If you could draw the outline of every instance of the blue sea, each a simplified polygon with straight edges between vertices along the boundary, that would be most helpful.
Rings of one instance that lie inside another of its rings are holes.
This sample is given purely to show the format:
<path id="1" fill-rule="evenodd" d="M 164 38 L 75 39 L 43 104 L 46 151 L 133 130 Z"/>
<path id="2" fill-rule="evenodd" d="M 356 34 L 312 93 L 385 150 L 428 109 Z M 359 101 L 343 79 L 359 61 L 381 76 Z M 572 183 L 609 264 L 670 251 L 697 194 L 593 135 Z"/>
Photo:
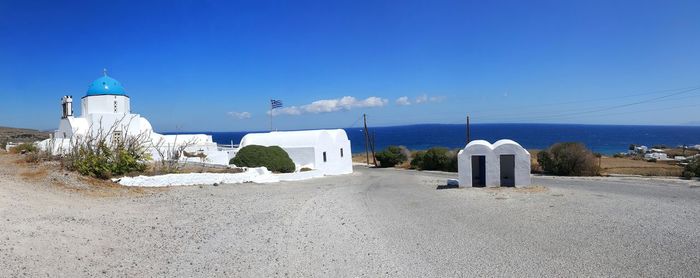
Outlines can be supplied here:
<path id="1" fill-rule="evenodd" d="M 550 124 L 472 124 L 471 129 L 472 140 L 481 139 L 486 140 L 492 143 L 500 139 L 512 139 L 528 149 L 543 149 L 557 142 L 581 142 L 595 152 L 610 154 L 625 152 L 630 144 L 657 145 L 675 146 L 700 144 L 700 126 L 645 126 L 599 125 Z M 461 148 L 465 146 L 466 140 L 466 125 L 428 124 L 384 127 L 370 127 L 369 131 L 375 135 L 375 149 L 380 150 L 390 145 L 402 145 L 413 150 L 422 150 L 437 146 L 452 148 Z M 238 144 L 242 137 L 249 132 L 204 132 L 212 135 L 214 140 L 220 144 Z M 360 127 L 345 129 L 352 143 L 352 153 L 360 153 L 365 151 L 363 132 Z"/>

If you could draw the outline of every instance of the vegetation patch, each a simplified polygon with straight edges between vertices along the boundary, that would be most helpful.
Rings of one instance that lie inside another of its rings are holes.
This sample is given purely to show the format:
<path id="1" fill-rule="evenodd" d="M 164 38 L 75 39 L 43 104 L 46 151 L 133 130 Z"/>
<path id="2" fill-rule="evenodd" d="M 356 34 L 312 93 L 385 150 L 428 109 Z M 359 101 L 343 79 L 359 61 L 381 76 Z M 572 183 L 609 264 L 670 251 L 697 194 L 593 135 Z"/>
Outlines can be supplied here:
<path id="1" fill-rule="evenodd" d="M 77 138 L 70 148 L 70 152 L 63 157 L 64 166 L 69 170 L 76 171 L 82 175 L 102 179 L 108 179 L 115 176 L 144 172 L 147 168 L 147 162 L 151 160 L 150 153 L 147 152 L 147 141 L 145 135 L 135 136 L 129 136 L 123 140 L 108 140 L 108 137 L 100 134 L 93 136 L 89 136 Z"/>
<path id="2" fill-rule="evenodd" d="M 249 145 L 240 149 L 234 158 L 230 160 L 230 163 L 240 167 L 265 167 L 272 172 L 287 173 L 291 173 L 295 171 L 295 165 L 287 153 L 287 152 L 278 146 L 272 146 L 268 147 L 256 145 Z"/>
<path id="3" fill-rule="evenodd" d="M 38 151 L 38 150 L 37 146 L 32 143 L 23 143 L 19 145 L 10 149 L 10 153 L 17 154 L 34 153 Z"/>
<path id="4" fill-rule="evenodd" d="M 546 150 L 543 150 L 537 153 L 537 160 L 543 171 L 548 174 L 567 176 L 592 176 L 599 175 L 600 171 L 598 164 L 598 160 L 595 155 L 582 144 L 573 142 L 567 142 L 565 143 L 556 143 Z"/>
<path id="5" fill-rule="evenodd" d="M 411 162 L 411 168 L 421 170 L 433 170 L 451 172 L 457 172 L 458 164 L 457 152 L 441 147 L 429 148 L 427 151 L 419 151 L 415 153 Z"/>
<path id="6" fill-rule="evenodd" d="M 685 165 L 682 175 L 684 178 L 691 179 L 695 177 L 700 177 L 700 159 L 696 158 L 691 160 L 690 160 L 687 165 Z"/>
<path id="7" fill-rule="evenodd" d="M 380 164 L 378 165 L 381 167 L 393 167 L 407 161 L 408 158 L 406 154 L 407 150 L 404 148 L 397 146 L 390 146 L 375 155 Z"/>

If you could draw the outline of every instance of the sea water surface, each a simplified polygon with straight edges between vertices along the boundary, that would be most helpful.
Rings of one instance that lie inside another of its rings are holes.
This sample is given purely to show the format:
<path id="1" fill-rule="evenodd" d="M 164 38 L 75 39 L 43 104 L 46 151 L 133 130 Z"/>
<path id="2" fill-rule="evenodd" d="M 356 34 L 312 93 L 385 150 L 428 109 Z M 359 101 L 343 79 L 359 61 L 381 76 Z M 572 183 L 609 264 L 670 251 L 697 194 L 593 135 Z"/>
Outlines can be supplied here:
<path id="1" fill-rule="evenodd" d="M 471 129 L 471 140 L 483 139 L 492 143 L 500 139 L 512 139 L 528 149 L 543 149 L 557 142 L 581 142 L 595 152 L 610 154 L 626 151 L 630 144 L 678 146 L 700 144 L 700 126 L 640 126 L 618 125 L 587 125 L 565 124 L 472 124 Z M 422 150 L 437 146 L 452 148 L 461 148 L 465 146 L 466 140 L 466 125 L 430 124 L 413 125 L 384 127 L 370 127 L 369 132 L 375 135 L 375 149 L 380 150 L 390 145 L 402 145 L 413 150 Z M 345 128 L 352 145 L 352 153 L 364 152 L 365 148 L 364 131 L 359 128 Z M 201 132 L 213 135 L 214 141 L 220 144 L 238 144 L 243 136 L 249 132 Z"/>

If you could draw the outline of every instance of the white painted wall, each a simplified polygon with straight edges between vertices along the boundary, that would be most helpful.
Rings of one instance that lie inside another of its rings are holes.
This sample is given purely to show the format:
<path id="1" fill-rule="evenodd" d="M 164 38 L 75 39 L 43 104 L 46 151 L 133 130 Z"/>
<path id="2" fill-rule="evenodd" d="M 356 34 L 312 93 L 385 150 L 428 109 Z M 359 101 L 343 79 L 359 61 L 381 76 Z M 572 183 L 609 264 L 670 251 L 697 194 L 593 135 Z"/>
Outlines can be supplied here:
<path id="1" fill-rule="evenodd" d="M 288 154 L 291 159 L 295 163 L 297 172 L 302 168 L 307 167 L 311 169 L 316 169 L 316 153 L 314 147 L 287 147 L 283 148 Z"/>
<path id="2" fill-rule="evenodd" d="M 494 155 L 498 158 L 502 155 L 515 155 L 515 186 L 529 186 L 531 183 L 531 156 L 529 152 L 516 142 L 506 139 L 502 139 L 493 144 Z M 499 170 L 499 181 L 500 179 L 500 169 Z M 500 167 L 500 161 L 498 165 Z"/>
<path id="3" fill-rule="evenodd" d="M 459 182 L 461 187 L 472 187 L 472 156 L 481 155 L 485 156 L 486 172 L 486 187 L 496 187 L 500 186 L 500 155 L 515 155 L 515 187 L 529 186 L 531 184 L 530 165 L 530 153 L 517 143 L 511 140 L 505 139 L 498 141 L 492 145 L 488 142 L 483 140 L 476 140 L 471 142 L 462 150 L 458 154 L 458 172 Z"/>
<path id="4" fill-rule="evenodd" d="M 92 96 L 86 96 L 81 99 L 81 116 L 96 113 L 108 113 L 127 114 L 131 113 L 130 108 L 130 101 L 128 96 L 118 95 L 96 95 Z"/>

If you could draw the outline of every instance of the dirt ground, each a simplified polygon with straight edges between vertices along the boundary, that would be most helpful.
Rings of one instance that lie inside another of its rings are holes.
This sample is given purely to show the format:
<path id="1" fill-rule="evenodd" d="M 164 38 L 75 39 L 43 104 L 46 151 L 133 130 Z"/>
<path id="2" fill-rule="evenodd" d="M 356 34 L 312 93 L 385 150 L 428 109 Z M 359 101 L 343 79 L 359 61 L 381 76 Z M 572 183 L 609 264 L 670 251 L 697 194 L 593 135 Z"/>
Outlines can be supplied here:
<path id="1" fill-rule="evenodd" d="M 588 178 L 533 177 L 533 186 L 521 189 L 503 188 L 452 188 L 444 186 L 446 179 L 456 177 L 456 173 L 421 172 L 397 169 L 378 169 L 356 166 L 353 174 L 302 181 L 265 184 L 230 184 L 174 187 L 157 189 L 127 188 L 105 182 L 82 178 L 60 170 L 57 165 L 27 165 L 13 155 L 0 156 L 0 277 L 29 277 L 48 276 L 71 277 L 406 277 L 475 277 L 650 276 L 697 277 L 700 273 L 700 185 L 698 181 L 685 181 L 677 179 L 592 177 Z"/>

